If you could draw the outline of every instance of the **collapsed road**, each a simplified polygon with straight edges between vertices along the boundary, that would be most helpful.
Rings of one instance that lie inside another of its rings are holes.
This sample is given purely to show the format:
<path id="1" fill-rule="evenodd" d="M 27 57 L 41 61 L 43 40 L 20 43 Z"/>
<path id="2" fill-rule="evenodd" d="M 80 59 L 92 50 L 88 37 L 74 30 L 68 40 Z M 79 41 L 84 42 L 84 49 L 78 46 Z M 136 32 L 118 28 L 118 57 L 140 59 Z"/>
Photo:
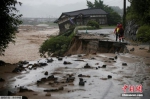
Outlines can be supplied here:
<path id="1" fill-rule="evenodd" d="M 150 85 L 149 83 L 150 79 L 150 66 L 149 68 L 150 60 L 149 62 L 150 57 L 144 57 L 138 56 L 128 53 L 122 53 L 125 51 L 120 49 L 118 54 L 113 52 L 115 51 L 113 48 L 114 43 L 126 45 L 128 43 L 122 43 L 111 41 L 111 39 L 105 41 L 104 38 L 101 42 L 99 38 L 98 41 L 93 41 L 94 42 L 98 42 L 95 47 L 92 47 L 94 43 L 87 43 L 87 47 L 83 43 L 85 41 L 89 42 L 88 36 L 92 34 L 83 34 L 87 36 L 87 38 L 82 38 L 82 36 L 77 36 L 78 39 L 82 41 L 81 47 L 79 50 L 78 48 L 73 50 L 74 47 L 69 50 L 67 54 L 76 54 L 72 55 L 63 57 L 52 57 L 40 59 L 35 61 L 31 61 L 27 62 L 28 61 L 19 62 L 10 74 L 17 74 L 13 77 L 9 76 L 6 80 L 7 81 L 0 92 L 0 95 L 8 95 L 8 91 L 10 95 L 22 95 L 26 96 L 30 99 L 50 99 L 48 98 L 55 99 L 126 99 L 129 97 L 121 97 L 121 95 L 125 90 L 123 90 L 124 85 L 133 86 L 139 85 L 138 86 L 142 85 L 142 90 L 147 91 Z M 102 50 L 101 43 L 106 43 L 106 42 L 110 43 L 106 48 Z M 142 97 L 131 97 L 128 99 L 139 99 Z M 81 54 L 85 49 L 88 53 Z M 128 87 L 126 90 L 128 92 L 130 92 Z M 97 36 L 93 39 L 97 40 Z M 104 53 L 99 51 L 107 51 Z M 133 90 L 139 92 L 141 90 Z M 148 97 L 144 99 L 149 99 Z"/>

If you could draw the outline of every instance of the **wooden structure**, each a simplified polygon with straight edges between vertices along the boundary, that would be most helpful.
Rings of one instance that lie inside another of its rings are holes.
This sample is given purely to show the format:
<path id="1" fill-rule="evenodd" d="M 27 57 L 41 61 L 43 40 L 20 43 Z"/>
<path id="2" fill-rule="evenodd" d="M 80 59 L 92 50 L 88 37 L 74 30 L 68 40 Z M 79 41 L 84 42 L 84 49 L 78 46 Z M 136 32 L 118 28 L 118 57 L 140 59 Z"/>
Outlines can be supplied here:
<path id="1" fill-rule="evenodd" d="M 69 29 L 72 25 L 86 25 L 89 20 L 93 20 L 97 21 L 100 25 L 107 25 L 107 14 L 104 10 L 100 9 L 84 9 L 80 10 L 69 12 L 62 13 L 61 16 L 53 23 L 58 23 L 59 29 L 60 29 L 60 33 L 62 33 Z"/>

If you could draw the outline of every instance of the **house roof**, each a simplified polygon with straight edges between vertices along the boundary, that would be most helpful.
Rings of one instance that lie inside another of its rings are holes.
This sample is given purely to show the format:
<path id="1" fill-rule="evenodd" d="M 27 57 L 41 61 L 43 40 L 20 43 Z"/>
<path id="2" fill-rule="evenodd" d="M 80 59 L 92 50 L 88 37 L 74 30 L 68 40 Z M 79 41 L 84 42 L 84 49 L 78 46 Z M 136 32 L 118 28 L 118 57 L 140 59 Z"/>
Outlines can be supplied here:
<path id="1" fill-rule="evenodd" d="M 101 14 L 105 14 L 103 15 L 107 14 L 104 10 L 100 9 L 81 9 L 83 10 L 79 10 L 70 12 L 67 12 L 61 13 L 69 16 L 75 16 L 80 14 L 85 15 L 92 15 Z"/>
<path id="2" fill-rule="evenodd" d="M 109 13 L 107 13 L 103 10 L 98 8 L 87 8 L 89 9 L 75 10 L 77 11 L 66 12 L 62 13 L 60 17 L 56 20 L 55 19 L 54 23 L 57 23 L 61 17 L 61 16 L 65 15 L 70 16 L 74 16 L 83 15 L 84 17 L 88 17 L 90 15 L 100 15 L 98 14 L 105 15 Z"/>

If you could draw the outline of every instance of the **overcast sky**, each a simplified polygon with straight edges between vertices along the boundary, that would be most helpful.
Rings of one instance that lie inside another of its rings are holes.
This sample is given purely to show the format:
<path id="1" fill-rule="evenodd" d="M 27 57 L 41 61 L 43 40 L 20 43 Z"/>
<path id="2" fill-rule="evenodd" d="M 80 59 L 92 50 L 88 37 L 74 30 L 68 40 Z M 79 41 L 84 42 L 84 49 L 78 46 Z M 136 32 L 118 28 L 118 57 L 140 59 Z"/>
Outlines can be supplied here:
<path id="1" fill-rule="evenodd" d="M 21 14 L 23 14 L 24 17 L 46 17 L 50 16 L 57 17 L 63 12 L 66 12 L 76 10 L 83 9 L 87 8 L 86 3 L 87 0 L 17 0 L 23 3 L 24 4 L 20 7 L 17 8 L 19 9 Z M 104 4 L 111 6 L 120 6 L 118 7 L 123 8 L 123 0 L 101 0 L 105 3 Z M 131 5 L 129 4 L 131 3 L 127 2 L 127 6 Z M 93 2 L 96 0 L 90 0 L 89 1 Z"/>

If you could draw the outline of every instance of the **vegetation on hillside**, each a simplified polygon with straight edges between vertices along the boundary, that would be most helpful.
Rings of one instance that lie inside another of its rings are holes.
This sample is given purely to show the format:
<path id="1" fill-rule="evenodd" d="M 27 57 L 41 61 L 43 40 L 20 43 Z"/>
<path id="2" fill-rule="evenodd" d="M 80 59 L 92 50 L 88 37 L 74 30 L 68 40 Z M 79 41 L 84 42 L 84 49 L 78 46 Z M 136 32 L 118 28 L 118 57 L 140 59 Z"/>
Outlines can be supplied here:
<path id="1" fill-rule="evenodd" d="M 119 22 L 121 22 L 121 16 L 110 7 L 110 6 L 103 4 L 103 1 L 101 0 L 95 0 L 95 1 L 93 4 L 92 2 L 87 0 L 87 6 L 90 8 L 100 8 L 107 12 L 108 14 L 108 18 L 107 16 L 108 20 L 108 25 L 115 25 Z"/>
<path id="2" fill-rule="evenodd" d="M 150 8 L 149 4 L 150 6 L 150 1 L 148 0 L 130 0 L 131 4 L 131 6 L 127 8 L 127 20 L 134 21 L 140 26 L 137 33 L 137 37 L 140 41 L 145 42 L 150 42 L 150 28 L 149 30 L 150 24 Z"/>
<path id="3" fill-rule="evenodd" d="M 74 36 L 74 28 L 72 28 L 68 30 L 64 33 L 55 37 L 52 37 L 45 41 L 41 46 L 39 50 L 39 51 L 41 55 L 41 56 L 45 56 L 47 54 L 49 56 L 53 53 L 55 55 L 59 55 L 60 56 L 64 54 L 68 49 L 71 41 Z"/>
<path id="4" fill-rule="evenodd" d="M 18 12 L 18 11 L 15 6 L 16 5 L 18 4 L 21 5 L 21 2 L 19 2 L 16 0 L 2 0 L 0 4 L 0 55 L 4 55 L 4 53 L 3 53 L 8 46 L 9 42 L 14 42 L 15 34 L 17 30 L 17 26 L 21 23 L 20 18 L 23 15 L 17 15 L 16 12 Z"/>

